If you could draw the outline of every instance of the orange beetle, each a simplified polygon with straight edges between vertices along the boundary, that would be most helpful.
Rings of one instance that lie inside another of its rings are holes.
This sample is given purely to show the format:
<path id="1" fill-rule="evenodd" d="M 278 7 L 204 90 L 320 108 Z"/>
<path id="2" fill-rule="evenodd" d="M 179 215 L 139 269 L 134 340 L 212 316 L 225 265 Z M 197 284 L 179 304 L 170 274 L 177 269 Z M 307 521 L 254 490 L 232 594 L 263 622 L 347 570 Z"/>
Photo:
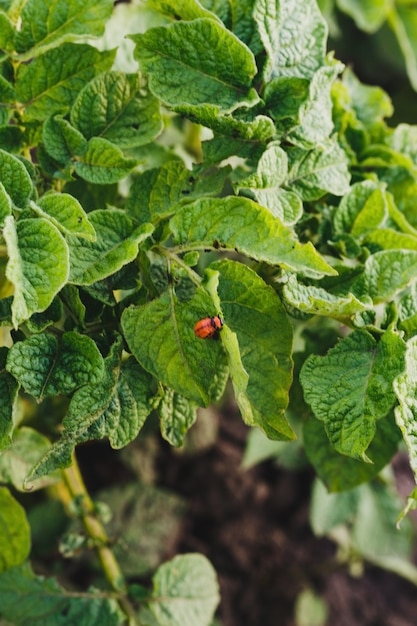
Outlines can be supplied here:
<path id="1" fill-rule="evenodd" d="M 194 328 L 194 332 L 196 336 L 203 339 L 212 338 L 217 338 L 219 332 L 222 328 L 224 323 L 222 318 L 219 316 L 213 316 L 211 317 L 207 317 L 200 320 L 195 324 Z"/>

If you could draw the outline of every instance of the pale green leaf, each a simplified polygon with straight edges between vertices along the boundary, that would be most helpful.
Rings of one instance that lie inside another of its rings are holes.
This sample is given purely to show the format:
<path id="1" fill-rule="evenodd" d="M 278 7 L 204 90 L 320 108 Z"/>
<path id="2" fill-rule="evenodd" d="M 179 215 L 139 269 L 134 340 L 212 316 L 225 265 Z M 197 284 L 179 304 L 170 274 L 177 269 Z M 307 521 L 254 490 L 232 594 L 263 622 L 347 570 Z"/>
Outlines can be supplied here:
<path id="1" fill-rule="evenodd" d="M 209 626 L 212 622 L 214 612 L 219 602 L 219 595 L 218 584 L 215 571 L 209 561 L 202 554 L 192 554 L 177 555 L 170 561 L 160 566 L 153 578 L 153 587 L 152 598 L 149 602 L 149 607 L 160 626 Z"/>
<path id="2" fill-rule="evenodd" d="M 203 340 L 195 336 L 193 331 L 195 323 L 208 315 L 217 315 L 212 302 L 206 291 L 201 288 L 197 290 L 192 298 L 186 301 L 180 301 L 174 294 L 166 292 L 159 298 L 140 306 L 131 307 L 125 310 L 122 316 L 122 326 L 127 343 L 131 351 L 140 364 L 156 378 L 186 398 L 200 405 L 206 406 L 217 396 L 219 387 L 224 389 L 225 358 L 219 341 Z"/>
<path id="3" fill-rule="evenodd" d="M 106 185 L 117 182 L 128 175 L 131 171 L 138 163 L 137 159 L 124 157 L 123 153 L 117 146 L 105 139 L 100 137 L 93 137 L 87 143 L 85 151 L 79 157 L 74 160 L 74 169 L 77 174 L 88 182 L 97 184 Z"/>
<path id="4" fill-rule="evenodd" d="M 391 8 L 389 15 L 389 24 L 397 39 L 397 42 L 403 54 L 409 80 L 414 90 L 417 90 L 417 14 L 415 10 L 415 5 L 406 3 L 396 3 L 395 8 Z"/>
<path id="5" fill-rule="evenodd" d="M 89 241 L 84 238 L 68 236 L 71 263 L 70 282 L 81 285 L 90 285 L 109 276 L 137 257 L 139 244 L 152 234 L 153 228 L 149 223 L 135 229 L 132 220 L 123 212 L 117 209 L 95 210 L 88 214 L 89 220 L 96 233 L 96 241 Z"/>
<path id="6" fill-rule="evenodd" d="M 16 98 L 25 105 L 25 119 L 43 120 L 56 112 L 66 112 L 69 108 L 85 83 L 101 71 L 108 70 L 114 61 L 115 51 L 100 52 L 91 46 L 84 44 L 76 44 L 66 43 L 57 48 L 53 48 L 35 59 L 29 64 L 21 64 L 18 69 L 16 81 Z"/>
<path id="7" fill-rule="evenodd" d="M 3 184 L 0 181 L 0 227 L 3 227 L 4 221 L 7 216 L 12 214 L 12 201 Z"/>
<path id="8" fill-rule="evenodd" d="M 218 292 L 225 323 L 237 336 L 241 362 L 248 377 L 246 386 L 240 382 L 237 386 L 240 393 L 237 397 L 244 421 L 253 426 L 259 426 L 272 439 L 293 439 L 295 435 L 285 416 L 292 378 L 292 327 L 282 304 L 273 289 L 248 267 L 233 261 L 220 261 L 212 264 L 211 268 L 219 272 L 219 281 Z M 233 350 L 228 350 L 229 358 L 233 358 Z M 228 338 L 222 336 L 222 342 L 227 343 Z M 230 370 L 233 377 L 234 371 L 232 363 Z"/>
<path id="9" fill-rule="evenodd" d="M 361 300 L 351 293 L 344 295 L 340 295 L 332 293 L 319 286 L 309 285 L 304 285 L 298 281 L 296 275 L 288 275 L 286 283 L 284 284 L 283 293 L 286 302 L 290 305 L 306 313 L 331 317 L 343 321 L 345 317 L 349 318 L 359 312 L 369 309 L 373 305 L 368 297 L 368 302 Z"/>
<path id="10" fill-rule="evenodd" d="M 339 205 L 333 214 L 333 226 L 336 233 L 351 233 L 357 238 L 376 228 L 380 227 L 388 215 L 388 208 L 387 195 L 384 184 L 369 180 L 354 184 L 350 190 L 342 199 Z"/>
<path id="11" fill-rule="evenodd" d="M 265 208 L 249 199 L 241 197 L 226 197 L 224 198 L 201 199 L 182 207 L 170 221 L 170 225 L 176 243 L 187 248 L 223 250 L 237 251 L 258 260 L 315 277 L 320 277 L 326 274 L 332 275 L 336 273 L 316 251 L 311 243 L 301 244 L 297 241 L 293 232 Z"/>
<path id="12" fill-rule="evenodd" d="M 88 139 L 101 136 L 121 148 L 130 148 L 143 145 L 153 140 L 162 131 L 162 123 L 158 100 L 146 91 L 141 84 L 141 77 L 137 74 L 124 74 L 120 72 L 106 72 L 94 78 L 81 90 L 71 109 L 71 123 Z"/>
<path id="13" fill-rule="evenodd" d="M 49 218 L 58 229 L 65 234 L 69 234 L 92 241 L 95 239 L 95 231 L 80 203 L 74 196 L 66 193 L 59 193 L 51 192 L 44 195 L 38 200 L 37 204 L 33 203 L 31 205 L 34 211 L 45 217 Z"/>
<path id="14" fill-rule="evenodd" d="M 368 33 L 372 33 L 376 32 L 387 18 L 391 10 L 393 5 L 391 0 L 337 0 L 337 4 L 340 10 L 352 17 L 359 29 Z"/>
<path id="15" fill-rule="evenodd" d="M 207 18 L 212 19 L 220 23 L 220 18 L 214 13 L 203 7 L 198 0 L 184 0 L 180 3 L 176 0 L 148 0 L 147 5 L 152 8 L 162 13 L 172 19 L 193 20 L 199 18 Z"/>
<path id="16" fill-rule="evenodd" d="M 14 327 L 18 327 L 20 323 L 26 320 L 34 313 L 43 311 L 49 306 L 55 296 L 67 281 L 69 272 L 69 253 L 67 245 L 57 228 L 51 223 L 43 218 L 33 219 L 23 219 L 15 223 L 13 217 L 7 217 L 3 234 L 7 244 L 9 259 L 6 270 L 6 276 L 14 286 L 14 296 L 12 310 Z"/>
<path id="17" fill-rule="evenodd" d="M 324 356 L 311 355 L 304 363 L 300 376 L 306 401 L 310 404 L 316 417 L 324 422 L 328 437 L 337 451 L 357 459 L 365 459 L 365 453 L 375 434 L 376 420 L 385 416 L 394 404 L 395 398 L 392 388 L 393 379 L 403 370 L 405 344 L 398 334 L 393 331 L 386 331 L 378 343 L 367 331 L 358 330 L 342 340 Z"/>
<path id="18" fill-rule="evenodd" d="M 363 276 L 358 282 L 358 288 L 353 287 L 359 294 L 364 293 L 368 294 L 375 303 L 386 302 L 390 300 L 399 292 L 417 279 L 417 251 L 412 249 L 404 250 L 384 250 L 377 252 L 366 259 Z"/>
<path id="19" fill-rule="evenodd" d="M 16 37 L 16 49 L 20 54 L 32 49 L 29 54 L 22 54 L 22 59 L 32 58 L 41 54 L 50 48 L 69 41 L 74 41 L 83 36 L 94 37 L 103 34 L 105 23 L 112 13 L 113 7 L 112 0 L 56 0 L 52 3 L 48 0 L 28 0 L 24 5 L 21 15 L 22 26 Z"/>
<path id="20" fill-rule="evenodd" d="M 288 0 L 284 2 L 280 0 L 256 0 L 253 16 L 257 23 L 262 42 L 267 54 L 267 61 L 264 71 L 265 82 L 280 76 L 296 76 L 306 78 L 310 78 L 323 63 L 327 40 L 327 25 L 318 8 L 315 0 L 305 0 L 301 3 L 297 0 Z"/>
<path id="21" fill-rule="evenodd" d="M 116 600 L 109 598 L 101 592 L 95 595 L 93 591 L 89 593 L 76 594 L 70 593 L 59 586 L 55 579 L 35 576 L 27 564 L 20 567 L 15 567 L 0 575 L 0 596 L 2 600 L 1 607 L 2 616 L 17 626 L 68 626 L 73 623 L 79 626 L 90 626 L 95 623 L 101 626 L 119 626 L 123 622 L 124 616 Z"/>
<path id="22" fill-rule="evenodd" d="M 388 228 L 379 228 L 368 233 L 365 238 L 363 243 L 369 248 L 373 250 L 391 250 L 395 249 L 400 250 L 412 250 L 417 251 L 417 236 L 411 234 L 401 233 L 395 230 Z"/>
<path id="23" fill-rule="evenodd" d="M 301 217 L 303 209 L 301 198 L 296 193 L 286 190 L 281 187 L 287 175 L 287 157 L 285 152 L 279 146 L 271 145 L 262 155 L 258 163 L 256 173 L 240 180 L 235 186 L 235 192 L 242 191 L 250 194 L 259 204 L 269 209 L 273 215 L 282 220 L 284 224 L 289 225 L 293 224 Z"/>
<path id="24" fill-rule="evenodd" d="M 49 396 L 61 394 L 69 394 L 82 385 L 99 383 L 104 374 L 104 365 L 102 356 L 93 340 L 86 336 L 71 331 L 63 334 L 60 341 L 53 334 L 38 334 L 16 343 L 9 350 L 6 367 L 9 372 L 15 377 L 27 392 L 39 400 Z"/>
<path id="25" fill-rule="evenodd" d="M 318 200 L 328 192 L 338 196 L 342 196 L 348 192 L 350 180 L 347 158 L 344 150 L 335 142 L 331 142 L 325 147 L 320 147 L 307 151 L 296 147 L 288 149 L 289 168 L 288 177 L 286 183 L 306 201 Z"/>
<path id="26" fill-rule="evenodd" d="M 188 22 L 177 22 L 169 26 L 150 29 L 144 34 L 133 35 L 132 38 L 136 45 L 135 54 L 143 71 L 149 74 L 149 85 L 152 92 L 165 103 L 171 106 L 213 104 L 219 111 L 230 112 L 239 106 L 254 104 L 260 99 L 250 85 L 257 70 L 254 58 L 250 50 L 236 37 L 229 31 L 212 19 L 201 18 Z"/>
<path id="27" fill-rule="evenodd" d="M 4 150 L 0 150 L 0 176 L 2 187 L 2 193 L 3 215 L 7 210 L 8 203 L 7 194 L 15 206 L 21 209 L 26 207 L 33 192 L 33 186 L 32 181 L 28 172 L 21 160 Z"/>
<path id="28" fill-rule="evenodd" d="M 30 530 L 25 511 L 23 507 L 17 502 L 6 487 L 0 487 L 0 580 L 1 575 L 4 571 L 20 565 L 26 560 L 29 554 L 31 545 Z M 3 615 L 3 602 L 2 600 L 1 611 Z"/>
<path id="29" fill-rule="evenodd" d="M 386 117 L 390 117 L 393 113 L 393 106 L 390 97 L 381 87 L 362 84 L 358 79 L 350 68 L 346 68 L 343 77 L 343 84 L 347 86 L 352 106 L 356 114 L 357 118 L 365 124 L 372 127 L 377 121 L 381 121 Z"/>

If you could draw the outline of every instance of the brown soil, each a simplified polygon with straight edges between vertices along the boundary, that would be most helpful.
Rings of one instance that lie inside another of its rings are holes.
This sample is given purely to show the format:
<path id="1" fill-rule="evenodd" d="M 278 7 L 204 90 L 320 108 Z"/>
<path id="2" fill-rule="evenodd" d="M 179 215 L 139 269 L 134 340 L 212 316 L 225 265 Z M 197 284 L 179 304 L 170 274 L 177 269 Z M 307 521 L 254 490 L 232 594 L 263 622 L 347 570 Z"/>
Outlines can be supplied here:
<path id="1" fill-rule="evenodd" d="M 310 589 L 323 597 L 330 611 L 326 626 L 417 626 L 417 588 L 395 575 L 374 567 L 367 567 L 360 578 L 351 577 L 345 568 L 336 561 L 334 544 L 327 540 L 316 538 L 311 531 L 308 520 L 309 493 L 313 476 L 309 471 L 291 472 L 278 468 L 272 461 L 265 462 L 250 470 L 241 470 L 241 462 L 247 430 L 238 415 L 228 414 L 221 418 L 217 443 L 207 451 L 194 455 L 179 455 L 167 445 L 160 459 L 161 484 L 186 498 L 188 510 L 182 532 L 174 552 L 200 551 L 211 560 L 219 576 L 222 597 L 218 615 L 221 626 L 294 626 L 294 607 L 297 596 L 304 589 Z"/>

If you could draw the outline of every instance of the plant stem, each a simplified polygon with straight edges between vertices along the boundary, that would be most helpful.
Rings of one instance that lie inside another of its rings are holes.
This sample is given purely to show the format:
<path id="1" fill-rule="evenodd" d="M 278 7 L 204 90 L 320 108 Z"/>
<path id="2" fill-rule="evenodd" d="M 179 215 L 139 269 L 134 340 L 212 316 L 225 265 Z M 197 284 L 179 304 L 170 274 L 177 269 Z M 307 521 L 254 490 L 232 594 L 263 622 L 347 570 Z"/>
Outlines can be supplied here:
<path id="1" fill-rule="evenodd" d="M 127 597 L 127 586 L 122 572 L 115 556 L 109 546 L 109 540 L 106 532 L 102 524 L 96 515 L 94 504 L 87 490 L 74 453 L 73 454 L 71 466 L 63 471 L 64 482 L 69 494 L 71 500 L 77 499 L 82 512 L 80 517 L 89 536 L 93 541 L 104 573 L 106 578 L 113 590 L 117 592 L 120 604 L 129 619 L 129 625 L 133 626 L 137 625 L 134 609 Z"/>

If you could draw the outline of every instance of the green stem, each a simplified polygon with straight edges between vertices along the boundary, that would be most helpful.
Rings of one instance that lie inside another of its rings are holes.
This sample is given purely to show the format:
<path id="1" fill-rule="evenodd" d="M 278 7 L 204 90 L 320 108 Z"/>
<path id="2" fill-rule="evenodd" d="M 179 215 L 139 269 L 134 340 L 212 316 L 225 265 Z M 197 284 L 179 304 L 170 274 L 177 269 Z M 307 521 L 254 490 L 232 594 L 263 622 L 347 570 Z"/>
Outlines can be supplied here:
<path id="1" fill-rule="evenodd" d="M 130 626 L 137 626 L 134 609 L 127 597 L 127 586 L 122 572 L 113 552 L 109 547 L 109 540 L 106 532 L 102 524 L 96 515 L 94 504 L 88 493 L 76 459 L 75 454 L 73 454 L 73 458 L 72 465 L 67 469 L 63 471 L 64 481 L 69 494 L 71 500 L 77 499 L 81 505 L 81 519 L 88 535 L 93 541 L 104 573 L 106 578 L 113 590 L 117 592 L 120 605 L 128 617 Z"/>

